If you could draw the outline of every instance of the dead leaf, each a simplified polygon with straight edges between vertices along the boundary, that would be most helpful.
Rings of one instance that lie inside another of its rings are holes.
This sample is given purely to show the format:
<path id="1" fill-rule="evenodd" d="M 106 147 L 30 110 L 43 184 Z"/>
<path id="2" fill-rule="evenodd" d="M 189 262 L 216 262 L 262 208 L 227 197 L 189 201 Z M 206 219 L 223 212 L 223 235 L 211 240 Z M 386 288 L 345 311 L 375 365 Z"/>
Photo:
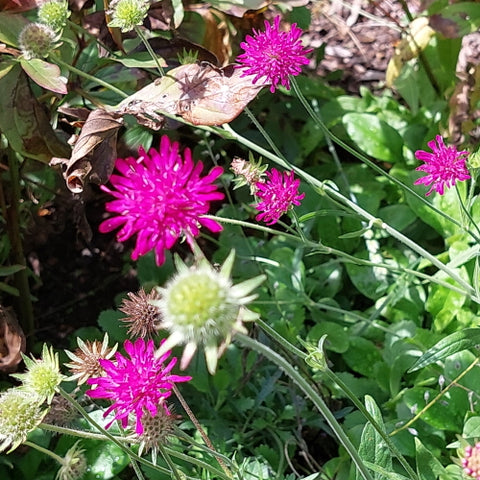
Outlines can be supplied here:
<path id="1" fill-rule="evenodd" d="M 38 7 L 42 4 L 44 0 L 0 0 L 0 11 L 8 11 L 12 13 L 22 12 L 34 9 Z"/>
<path id="2" fill-rule="evenodd" d="M 139 112 L 144 112 L 149 116 L 156 116 L 161 118 L 161 112 L 178 115 L 194 125 L 219 125 L 230 122 L 237 117 L 265 85 L 260 83 L 255 86 L 252 82 L 253 76 L 241 77 L 241 70 L 231 65 L 223 68 L 219 68 L 207 63 L 183 65 L 171 70 L 164 76 L 122 101 L 114 111 L 122 115 L 127 113 L 137 116 Z"/>
<path id="3" fill-rule="evenodd" d="M 69 147 L 58 138 L 51 126 L 49 117 L 46 111 L 31 91 L 27 77 L 18 64 L 13 64 L 5 61 L 0 64 L 0 129 L 7 138 L 12 148 L 23 156 L 36 159 L 43 162 L 48 163 L 53 156 L 67 156 L 70 151 Z"/>
<path id="4" fill-rule="evenodd" d="M 11 373 L 15 371 L 17 366 L 22 359 L 21 354 L 25 352 L 26 346 L 25 336 L 16 319 L 12 311 L 9 310 L 0 305 L 0 371 L 7 373 Z"/>
<path id="5" fill-rule="evenodd" d="M 102 109 L 96 109 L 90 113 L 75 144 L 70 159 L 56 158 L 52 160 L 51 165 L 62 165 L 64 170 L 63 174 L 68 188 L 74 193 L 82 193 L 87 178 L 94 183 L 101 184 L 107 181 L 113 169 L 117 155 L 116 150 L 117 133 L 123 122 L 117 113 L 109 113 Z"/>

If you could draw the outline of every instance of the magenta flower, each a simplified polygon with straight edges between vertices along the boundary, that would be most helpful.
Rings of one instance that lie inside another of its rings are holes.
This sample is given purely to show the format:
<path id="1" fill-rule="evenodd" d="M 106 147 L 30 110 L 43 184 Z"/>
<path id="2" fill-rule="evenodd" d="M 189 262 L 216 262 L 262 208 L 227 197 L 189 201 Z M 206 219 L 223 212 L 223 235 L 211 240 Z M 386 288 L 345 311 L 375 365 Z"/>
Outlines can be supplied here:
<path id="1" fill-rule="evenodd" d="M 245 52 L 236 58 L 240 68 L 244 70 L 241 76 L 254 75 L 253 84 L 262 79 L 263 84 L 271 84 L 270 91 L 274 92 L 280 82 L 286 89 L 290 89 L 289 75 L 297 76 L 301 71 L 301 66 L 310 63 L 306 56 L 313 49 L 305 49 L 299 39 L 303 32 L 293 23 L 289 32 L 279 31 L 280 17 L 277 15 L 272 26 L 265 20 L 265 31 L 260 32 L 253 29 L 253 36 L 247 34 L 245 42 L 241 42 L 240 46 Z"/>
<path id="2" fill-rule="evenodd" d="M 134 261 L 154 248 L 157 265 L 162 265 L 165 259 L 165 250 L 170 249 L 181 235 L 185 235 L 187 241 L 193 249 L 193 238 L 198 235 L 200 226 L 204 226 L 213 232 L 218 232 L 223 229 L 218 222 L 201 216 L 208 213 L 211 201 L 220 200 L 225 197 L 213 183 L 224 171 L 220 166 L 214 167 L 205 177 L 199 177 L 203 167 L 202 161 L 194 164 L 189 148 L 184 149 L 183 158 L 179 153 L 179 143 L 169 141 L 168 136 L 162 136 L 159 151 L 152 148 L 148 153 L 140 146 L 138 159 L 131 157 L 124 159 L 118 158 L 115 166 L 119 174 L 114 174 L 110 177 L 111 189 L 105 186 L 100 187 L 117 199 L 106 204 L 107 211 L 118 213 L 100 224 L 99 229 L 103 234 L 122 226 L 117 235 L 118 241 L 123 242 L 137 233 L 136 245 L 131 256 Z"/>
<path id="3" fill-rule="evenodd" d="M 434 189 L 440 196 L 444 194 L 445 188 L 449 188 L 455 185 L 456 181 L 463 181 L 470 178 L 468 170 L 465 164 L 469 152 L 465 151 L 459 151 L 453 146 L 445 146 L 443 139 L 440 135 L 437 135 L 435 140 L 426 143 L 433 152 L 432 153 L 421 150 L 416 151 L 415 155 L 418 160 L 426 162 L 415 169 L 418 171 L 425 171 L 427 175 L 418 179 L 413 183 L 416 185 L 423 184 L 428 185 L 432 185 L 426 196 L 430 195 Z"/>
<path id="4" fill-rule="evenodd" d="M 299 194 L 298 189 L 300 183 L 300 179 L 294 179 L 294 172 L 280 172 L 274 168 L 270 172 L 266 172 L 268 180 L 264 182 L 256 182 L 257 191 L 255 195 L 261 200 L 255 207 L 262 212 L 255 217 L 259 221 L 263 220 L 269 225 L 275 224 L 283 214 L 287 212 L 293 205 L 300 205 L 300 200 L 304 199 L 305 193 Z"/>
<path id="5" fill-rule="evenodd" d="M 127 339 L 124 344 L 125 351 L 130 356 L 130 360 L 117 352 L 115 356 L 116 362 L 101 358 L 99 362 L 106 376 L 88 379 L 86 383 L 97 386 L 85 393 L 92 398 L 100 398 L 112 400 L 112 404 L 104 414 L 105 418 L 112 410 L 116 410 L 115 418 L 105 428 L 109 428 L 114 420 L 120 420 L 125 429 L 128 424 L 128 416 L 133 413 L 136 417 L 135 431 L 138 435 L 143 433 L 142 417 L 148 411 L 152 416 L 156 415 L 159 407 L 163 407 L 166 413 L 170 414 L 165 400 L 170 396 L 175 382 L 185 382 L 192 379 L 188 376 L 171 375 L 170 372 L 177 362 L 177 358 L 173 357 L 167 366 L 163 365 L 172 352 L 168 351 L 156 359 L 153 339 L 146 342 L 141 337 L 133 343 Z"/>
<path id="6" fill-rule="evenodd" d="M 476 480 L 480 480 L 480 442 L 477 442 L 474 447 L 468 445 L 464 450 L 463 458 L 461 458 L 461 464 L 463 468 L 464 473 L 468 476 L 473 478 Z"/>

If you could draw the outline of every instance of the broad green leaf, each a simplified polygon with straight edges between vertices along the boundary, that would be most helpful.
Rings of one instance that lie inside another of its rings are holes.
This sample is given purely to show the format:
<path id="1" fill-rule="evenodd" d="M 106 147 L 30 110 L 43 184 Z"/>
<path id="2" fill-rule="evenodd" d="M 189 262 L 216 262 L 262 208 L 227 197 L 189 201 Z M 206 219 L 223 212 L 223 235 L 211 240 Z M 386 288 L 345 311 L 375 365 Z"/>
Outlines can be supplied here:
<path id="1" fill-rule="evenodd" d="M 22 265 L 16 264 L 14 265 L 4 266 L 0 266 L 0 276 L 8 276 L 18 272 L 25 269 L 26 267 Z"/>
<path id="2" fill-rule="evenodd" d="M 338 353 L 343 353 L 348 349 L 349 343 L 349 337 L 350 335 L 346 327 L 333 322 L 326 321 L 322 321 L 314 326 L 308 332 L 307 340 L 315 344 L 316 344 L 323 335 L 327 335 L 325 343 L 325 348 Z"/>
<path id="3" fill-rule="evenodd" d="M 376 474 L 375 478 L 384 478 L 390 480 L 411 480 L 409 478 L 394 472 L 388 470 L 380 466 L 375 464 L 368 461 L 365 461 L 365 465 L 370 469 L 377 473 Z"/>
<path id="4" fill-rule="evenodd" d="M 402 159 L 402 152 L 403 140 L 397 131 L 385 122 L 379 119 L 377 115 L 364 113 L 349 113 L 343 116 L 343 122 L 350 137 L 359 148 L 367 154 L 379 160 L 391 162 L 395 162 Z"/>
<path id="5" fill-rule="evenodd" d="M 462 435 L 464 439 L 475 438 L 476 439 L 480 437 L 480 416 L 474 416 L 476 417 L 472 417 L 468 418 L 464 425 L 463 431 Z"/>
<path id="6" fill-rule="evenodd" d="M 392 458 L 391 453 L 381 436 L 376 430 L 371 423 L 367 423 L 364 428 L 362 433 L 360 445 L 358 451 L 361 458 L 367 463 L 371 462 L 389 472 L 392 468 Z M 384 429 L 384 422 L 380 411 L 373 398 L 368 395 L 365 398 L 365 405 L 367 410 L 378 424 L 380 428 Z M 376 471 L 374 476 L 375 480 L 383 480 L 388 477 L 382 472 Z M 357 479 L 359 480 L 363 477 L 357 470 Z"/>
<path id="7" fill-rule="evenodd" d="M 446 473 L 444 468 L 437 458 L 433 455 L 431 451 L 423 445 L 419 439 L 415 437 L 416 462 L 417 472 L 419 480 L 436 480 L 441 473 Z"/>
<path id="8" fill-rule="evenodd" d="M 450 38 L 454 36 L 457 37 L 462 37 L 470 33 L 478 31 L 480 27 L 480 4 L 477 2 L 461 2 L 443 7 L 439 13 L 441 18 L 452 21 L 448 23 L 448 33 Z M 451 26 L 453 22 L 457 25 L 455 27 Z"/>
<path id="9" fill-rule="evenodd" d="M 67 85 L 67 78 L 61 75 L 60 68 L 56 65 L 37 58 L 26 60 L 21 57 L 20 62 L 23 69 L 32 80 L 39 85 L 44 88 L 51 91 L 62 94 L 68 94 Z"/>
<path id="10" fill-rule="evenodd" d="M 128 338 L 126 325 L 119 321 L 121 318 L 125 318 L 126 315 L 119 311 L 113 310 L 106 310 L 101 312 L 98 319 L 98 323 L 101 328 L 108 333 L 110 338 L 112 342 L 117 342 L 121 343 Z"/>
<path id="11" fill-rule="evenodd" d="M 375 378 L 375 373 L 376 365 L 382 362 L 382 358 L 378 349 L 374 343 L 364 338 L 356 336 L 352 336 L 348 350 L 343 354 L 343 358 L 351 369 L 367 377 Z"/>
<path id="12" fill-rule="evenodd" d="M 480 347 L 480 328 L 467 328 L 461 331 L 456 332 L 444 338 L 433 347 L 423 354 L 421 358 L 410 368 L 409 373 L 416 371 L 438 361 L 441 361 L 453 354 L 461 351 L 473 348 L 478 350 Z"/>
<path id="13" fill-rule="evenodd" d="M 19 35 L 24 26 L 30 23 L 21 15 L 17 15 L 5 13 L 0 13 L 0 42 L 16 47 L 19 45 L 18 40 Z"/>

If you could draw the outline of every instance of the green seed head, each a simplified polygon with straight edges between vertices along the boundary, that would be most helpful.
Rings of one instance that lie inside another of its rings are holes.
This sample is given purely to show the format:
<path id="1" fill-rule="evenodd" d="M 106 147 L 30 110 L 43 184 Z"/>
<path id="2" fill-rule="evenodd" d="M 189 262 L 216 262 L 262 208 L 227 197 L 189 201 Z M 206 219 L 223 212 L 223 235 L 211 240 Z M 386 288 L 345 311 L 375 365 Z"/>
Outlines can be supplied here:
<path id="1" fill-rule="evenodd" d="M 150 5 L 148 0 L 113 0 L 110 4 L 110 10 L 107 12 L 112 18 L 108 25 L 111 27 L 116 27 L 120 28 L 122 32 L 127 32 L 132 30 L 137 26 L 141 25 L 147 14 Z"/>
<path id="2" fill-rule="evenodd" d="M 48 56 L 56 45 L 57 36 L 54 30 L 50 26 L 40 23 L 30 23 L 25 26 L 20 33 L 19 38 L 19 44 L 25 59 L 29 60 L 33 58 L 44 58 Z"/>
<path id="3" fill-rule="evenodd" d="M 38 12 L 38 18 L 40 22 L 49 26 L 55 31 L 59 31 L 63 29 L 71 13 L 68 8 L 68 2 L 65 0 L 52 0 L 41 5 Z"/>

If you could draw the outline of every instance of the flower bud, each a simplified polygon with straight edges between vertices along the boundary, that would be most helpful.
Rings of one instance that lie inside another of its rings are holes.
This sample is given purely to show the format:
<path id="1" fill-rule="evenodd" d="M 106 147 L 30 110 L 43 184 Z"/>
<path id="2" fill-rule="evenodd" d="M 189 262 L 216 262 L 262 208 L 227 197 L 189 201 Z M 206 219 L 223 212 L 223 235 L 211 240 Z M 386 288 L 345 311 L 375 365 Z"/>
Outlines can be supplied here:
<path id="1" fill-rule="evenodd" d="M 25 26 L 20 33 L 19 38 L 19 44 L 25 59 L 29 60 L 35 58 L 46 58 L 56 46 L 57 35 L 53 29 L 49 26 L 41 23 L 30 23 Z"/>
<path id="2" fill-rule="evenodd" d="M 122 32 L 127 32 L 132 30 L 137 26 L 142 24 L 147 14 L 150 5 L 148 0 L 113 0 L 110 4 L 110 10 L 106 12 L 113 18 L 108 25 L 110 27 L 116 27 L 120 28 Z"/>
<path id="3" fill-rule="evenodd" d="M 40 22 L 47 25 L 56 31 L 62 30 L 66 24 L 67 20 L 70 16 L 71 12 L 69 11 L 68 4 L 67 0 L 53 0 L 45 3 L 40 6 L 38 13 L 38 18 Z"/>

